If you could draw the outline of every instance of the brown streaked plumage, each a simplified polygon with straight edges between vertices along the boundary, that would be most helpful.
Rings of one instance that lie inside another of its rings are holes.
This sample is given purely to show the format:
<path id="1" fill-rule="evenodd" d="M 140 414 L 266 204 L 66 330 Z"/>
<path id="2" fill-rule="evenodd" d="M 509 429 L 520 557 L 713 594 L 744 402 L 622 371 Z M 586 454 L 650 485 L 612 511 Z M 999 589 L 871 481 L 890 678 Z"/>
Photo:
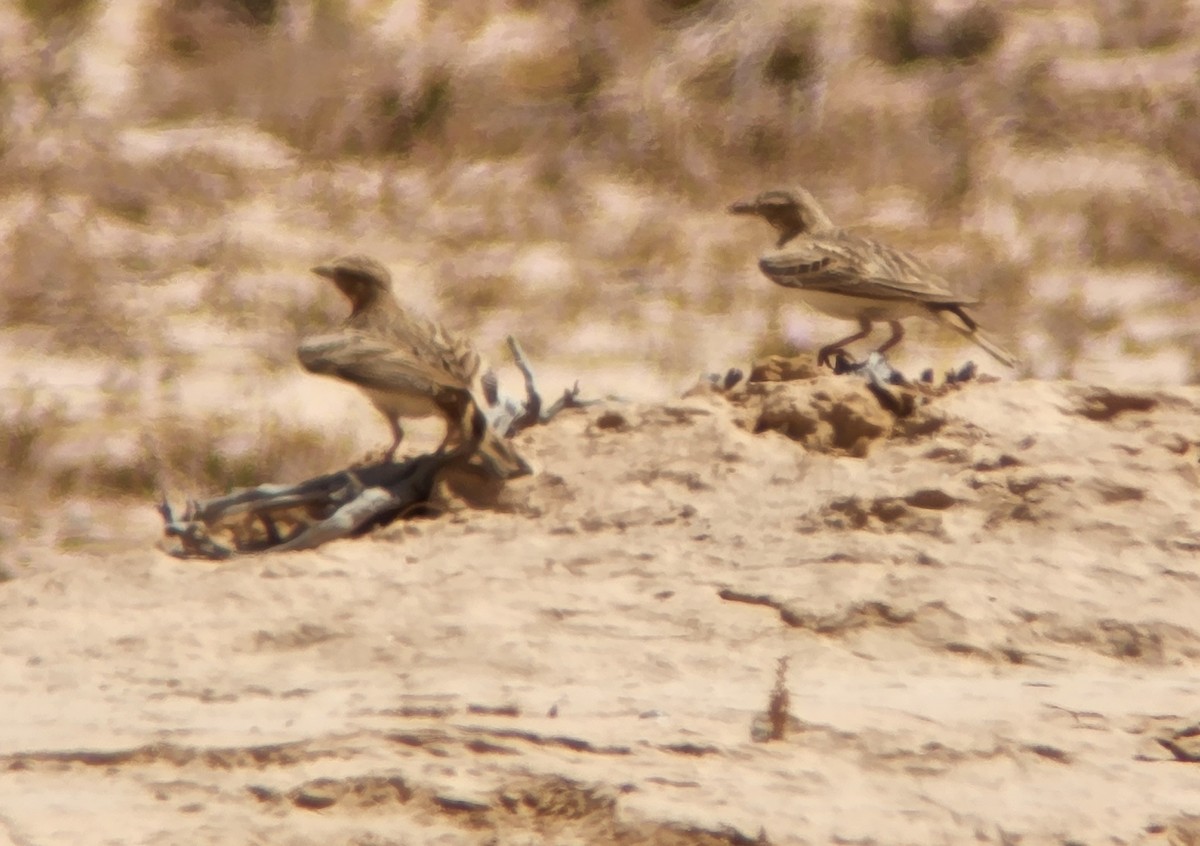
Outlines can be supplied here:
<path id="1" fill-rule="evenodd" d="M 760 258 L 759 269 L 776 284 L 801 291 L 804 301 L 815 309 L 835 317 L 857 321 L 861 331 L 819 349 L 818 363 L 825 364 L 848 344 L 868 336 L 875 321 L 888 321 L 892 335 L 877 351 L 885 352 L 900 342 L 904 334 L 900 320 L 916 315 L 932 318 L 969 339 L 1006 366 L 1016 366 L 1016 358 L 984 334 L 965 308 L 979 303 L 953 294 L 946 281 L 917 258 L 875 240 L 835 227 L 813 196 L 801 187 L 790 191 L 774 190 L 729 206 L 730 213 L 761 216 L 779 233 L 775 251 Z"/>
<path id="2" fill-rule="evenodd" d="M 391 275 L 381 263 L 364 256 L 351 255 L 312 269 L 316 274 L 332 281 L 351 303 L 352 311 L 339 332 L 305 338 L 298 348 L 299 361 L 308 371 L 341 379 L 359 387 L 388 420 L 394 439 L 386 454 L 391 461 L 404 435 L 401 418 L 440 415 L 446 420 L 447 432 L 439 450 L 444 451 L 452 441 L 459 441 L 463 450 L 478 450 L 499 475 L 509 477 L 529 473 L 529 467 L 488 424 L 478 397 L 481 363 L 479 355 L 468 342 L 449 333 L 437 323 L 414 316 L 402 307 L 393 294 Z"/>

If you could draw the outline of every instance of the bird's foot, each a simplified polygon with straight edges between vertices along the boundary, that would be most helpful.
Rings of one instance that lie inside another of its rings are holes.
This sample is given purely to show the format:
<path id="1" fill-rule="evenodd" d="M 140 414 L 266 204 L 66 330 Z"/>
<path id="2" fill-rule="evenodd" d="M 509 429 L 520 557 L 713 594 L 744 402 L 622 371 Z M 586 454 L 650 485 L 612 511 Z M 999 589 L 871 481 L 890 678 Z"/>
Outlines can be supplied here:
<path id="1" fill-rule="evenodd" d="M 883 385 L 903 386 L 909 384 L 908 380 L 888 362 L 885 356 L 879 351 L 870 353 L 864 362 L 855 365 L 854 372 L 860 373 L 869 381 Z"/>
<path id="2" fill-rule="evenodd" d="M 857 361 L 841 350 L 838 350 L 832 367 L 833 371 L 836 375 L 859 372 L 864 367 L 866 363 Z"/>
<path id="3" fill-rule="evenodd" d="M 744 374 L 739 368 L 731 368 L 723 374 L 711 373 L 701 376 L 696 388 L 722 393 L 730 391 L 743 380 Z"/>
<path id="4" fill-rule="evenodd" d="M 828 367 L 836 374 L 852 372 L 861 365 L 846 352 L 844 348 L 836 346 L 822 347 L 817 353 L 817 362 L 819 367 Z"/>
<path id="5" fill-rule="evenodd" d="M 818 366 L 828 367 L 837 375 L 853 372 L 859 369 L 862 365 L 846 353 L 843 348 L 823 348 L 818 353 Z"/>
<path id="6" fill-rule="evenodd" d="M 880 351 L 873 351 L 864 361 L 858 361 L 852 358 L 841 349 L 836 349 L 831 366 L 835 375 L 854 374 L 862 375 L 872 381 L 895 385 L 906 384 L 907 381 L 900 372 L 895 370 Z"/>

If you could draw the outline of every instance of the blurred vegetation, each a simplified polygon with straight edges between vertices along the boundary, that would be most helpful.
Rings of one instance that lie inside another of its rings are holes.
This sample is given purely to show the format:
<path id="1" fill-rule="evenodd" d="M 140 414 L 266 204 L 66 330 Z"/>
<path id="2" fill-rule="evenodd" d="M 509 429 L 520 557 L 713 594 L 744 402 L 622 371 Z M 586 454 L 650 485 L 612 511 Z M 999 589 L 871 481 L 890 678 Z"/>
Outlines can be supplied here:
<path id="1" fill-rule="evenodd" d="M 770 242 L 766 231 L 723 214 L 728 202 L 775 185 L 804 184 L 844 223 L 866 223 L 925 256 L 966 292 L 989 300 L 986 322 L 1026 357 L 1033 375 L 1129 378 L 1114 362 L 1135 352 L 1149 381 L 1198 381 L 1200 158 L 1200 10 L 1187 0 L 966 3 L 902 0 L 849 4 L 828 0 L 749 5 L 728 0 L 538 0 L 534 2 L 334 2 L 330 0 L 0 0 L 0 181 L 4 185 L 0 248 L 0 320 L 51 356 L 108 356 L 133 366 L 156 357 L 201 355 L 180 347 L 178 321 L 208 319 L 215 332 L 277 329 L 282 316 L 302 323 L 335 315 L 318 286 L 280 293 L 265 280 L 301 275 L 309 262 L 347 246 L 368 250 L 412 272 L 408 295 L 490 344 L 516 327 L 534 356 L 577 362 L 624 359 L 681 379 L 711 357 L 744 355 L 841 330 L 812 319 L 756 274 L 753 257 Z M 289 360 L 297 327 L 269 334 L 254 351 L 269 369 Z M 160 473 L 132 466 L 91 476 L 144 494 Z M 229 462 L 188 470 L 214 484 L 248 475 Z M 23 453 L 21 429 L 6 461 L 31 461 Z"/>
<path id="2" fill-rule="evenodd" d="M 18 7 L 30 21 L 44 31 L 56 26 L 75 27 L 83 25 L 99 4 L 99 0 L 19 0 Z"/>

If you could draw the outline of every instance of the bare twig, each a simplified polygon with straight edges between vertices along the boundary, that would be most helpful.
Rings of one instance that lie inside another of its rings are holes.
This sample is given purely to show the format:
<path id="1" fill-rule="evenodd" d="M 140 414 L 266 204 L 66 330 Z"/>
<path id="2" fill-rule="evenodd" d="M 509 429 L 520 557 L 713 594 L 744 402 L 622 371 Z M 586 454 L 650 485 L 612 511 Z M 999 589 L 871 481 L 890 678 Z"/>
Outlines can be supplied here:
<path id="1" fill-rule="evenodd" d="M 507 339 L 507 344 L 513 357 L 514 363 L 521 372 L 524 378 L 527 398 L 524 413 L 512 421 L 512 426 L 518 431 L 539 422 L 542 402 L 540 395 L 536 388 L 535 380 L 522 348 L 515 337 L 510 335 Z"/>
<path id="2" fill-rule="evenodd" d="M 543 400 L 536 386 L 536 382 L 523 350 L 514 336 L 509 336 L 507 342 L 515 364 L 524 377 L 527 397 L 523 411 L 511 421 L 508 432 L 510 436 L 533 426 L 546 424 L 565 409 L 585 407 L 593 403 L 579 399 L 580 389 L 577 381 L 571 388 L 564 390 L 563 395 L 543 411 Z"/>
<path id="3" fill-rule="evenodd" d="M 767 716 L 770 727 L 769 740 L 781 740 L 785 738 L 790 716 L 790 695 L 786 681 L 786 677 L 789 660 L 785 655 L 778 660 L 775 683 L 768 704 Z"/>
<path id="4" fill-rule="evenodd" d="M 1200 754 L 1191 752 L 1171 739 L 1163 738 L 1155 738 L 1157 743 L 1171 753 L 1175 760 L 1184 763 L 1200 763 Z"/>

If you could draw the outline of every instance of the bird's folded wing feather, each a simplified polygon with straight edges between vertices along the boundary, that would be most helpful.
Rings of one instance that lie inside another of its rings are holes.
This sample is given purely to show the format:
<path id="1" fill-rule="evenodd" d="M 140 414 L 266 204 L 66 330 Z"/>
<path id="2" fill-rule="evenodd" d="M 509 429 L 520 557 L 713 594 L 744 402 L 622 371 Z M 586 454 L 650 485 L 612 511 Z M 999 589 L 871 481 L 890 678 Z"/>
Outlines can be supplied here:
<path id="1" fill-rule="evenodd" d="M 448 331 L 439 324 L 431 322 L 430 338 L 432 337 L 440 360 L 447 372 L 460 379 L 467 384 L 471 384 L 480 371 L 482 364 L 481 357 L 470 342 Z"/>
<path id="2" fill-rule="evenodd" d="M 307 338 L 298 347 L 298 356 L 301 363 L 310 372 L 337 377 L 362 387 L 378 391 L 392 391 L 404 393 L 423 393 L 434 396 L 445 391 L 469 391 L 469 387 L 458 377 L 414 357 L 410 351 L 396 345 L 360 332 L 345 331 L 338 333 Z"/>
<path id="3" fill-rule="evenodd" d="M 409 313 L 393 303 L 380 303 L 377 308 L 352 317 L 347 322 L 346 331 L 360 331 L 407 351 L 408 355 L 415 361 L 428 363 L 450 377 L 459 379 L 466 384 L 472 384 L 481 367 L 481 357 L 468 341 L 448 331 L 438 323 Z"/>
<path id="4" fill-rule="evenodd" d="M 405 313 L 401 318 L 397 318 L 389 333 L 397 341 L 397 345 L 410 348 L 416 357 L 433 363 L 451 377 L 460 379 L 466 384 L 471 384 L 481 368 L 481 358 L 470 342 L 447 330 L 439 323 Z"/>
<path id="5" fill-rule="evenodd" d="M 972 300 L 955 295 L 935 273 L 913 257 L 874 241 L 841 233 L 828 237 L 812 238 L 789 244 L 787 248 L 763 256 L 759 262 L 759 269 L 773 281 L 783 286 L 877 300 L 916 300 L 929 303 L 972 304 Z"/>

